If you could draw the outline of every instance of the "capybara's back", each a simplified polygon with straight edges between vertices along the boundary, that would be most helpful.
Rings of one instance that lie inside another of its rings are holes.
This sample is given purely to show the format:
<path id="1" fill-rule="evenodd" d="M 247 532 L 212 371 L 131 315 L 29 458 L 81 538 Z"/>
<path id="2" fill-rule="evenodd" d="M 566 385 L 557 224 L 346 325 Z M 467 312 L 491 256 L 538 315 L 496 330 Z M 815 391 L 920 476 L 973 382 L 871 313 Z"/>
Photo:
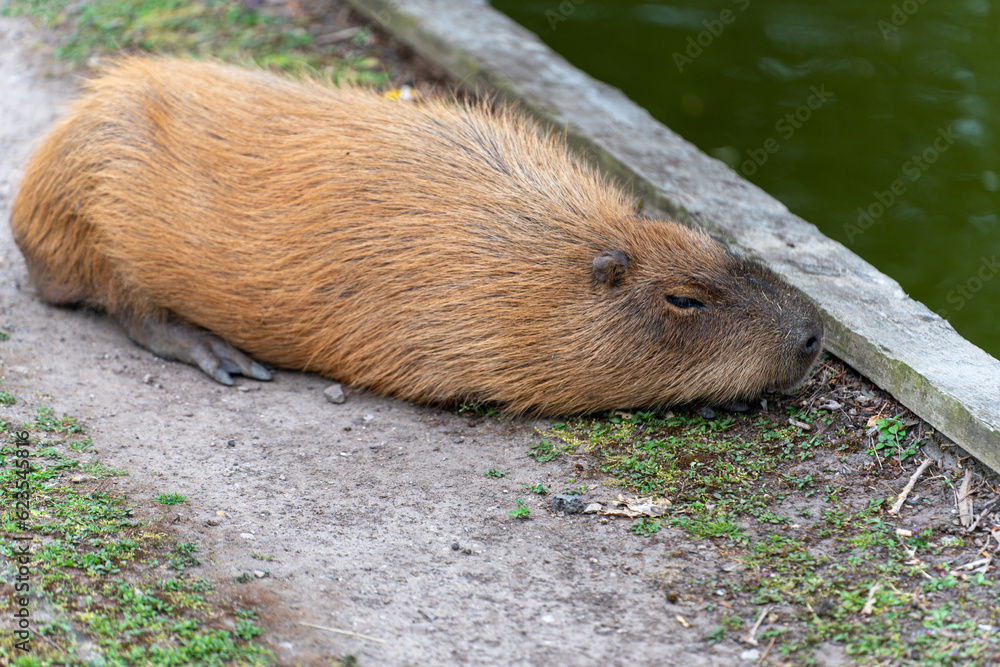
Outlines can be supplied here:
<path id="1" fill-rule="evenodd" d="M 313 371 L 379 392 L 421 402 L 496 401 L 511 411 L 552 414 L 703 401 L 717 404 L 750 399 L 767 389 L 789 387 L 804 375 L 821 349 L 822 325 L 815 307 L 768 270 L 729 252 L 703 233 L 638 215 L 625 195 L 571 156 L 558 136 L 541 130 L 518 112 L 443 99 L 416 104 L 313 81 L 290 81 L 259 71 L 189 61 L 129 59 L 97 79 L 31 158 L 12 212 L 12 229 L 41 295 L 56 304 L 82 303 L 108 310 L 134 339 L 162 355 L 195 363 L 224 383 L 234 371 L 264 379 L 268 373 L 230 346 L 276 366 Z"/>

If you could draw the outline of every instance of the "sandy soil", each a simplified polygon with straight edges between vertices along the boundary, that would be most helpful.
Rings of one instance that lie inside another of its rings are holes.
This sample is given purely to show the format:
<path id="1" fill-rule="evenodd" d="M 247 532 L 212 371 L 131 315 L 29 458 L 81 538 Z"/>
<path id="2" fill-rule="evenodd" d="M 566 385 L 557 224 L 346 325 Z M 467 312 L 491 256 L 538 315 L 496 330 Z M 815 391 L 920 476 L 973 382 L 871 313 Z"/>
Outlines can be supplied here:
<path id="1" fill-rule="evenodd" d="M 248 582 L 239 590 L 259 600 L 267 639 L 283 664 L 328 664 L 329 657 L 352 653 L 362 665 L 480 664 L 485 665 L 741 665 L 740 647 L 730 642 L 711 647 L 702 640 L 713 626 L 693 605 L 673 604 L 644 575 L 668 570 L 687 580 L 733 565 L 711 545 L 689 546 L 690 557 L 678 562 L 665 556 L 687 542 L 680 532 L 662 531 L 656 541 L 633 535 L 627 521 L 554 513 L 546 500 L 523 491 L 520 485 L 542 483 L 560 490 L 576 472 L 566 463 L 539 464 L 527 456 L 527 445 L 537 440 L 536 423 L 484 421 L 350 391 L 344 405 L 329 404 L 322 392 L 331 383 L 315 376 L 281 371 L 266 385 L 239 379 L 235 388 L 221 388 L 192 367 L 163 361 L 134 345 L 103 315 L 46 306 L 31 292 L 22 259 L 5 224 L 0 227 L 0 307 L 12 338 L 1 347 L 5 389 L 24 399 L 30 409 L 43 404 L 82 419 L 106 464 L 131 472 L 118 485 L 138 502 L 170 490 L 189 496 L 175 519 L 180 536 L 199 545 L 204 575 L 220 582 L 254 569 L 269 569 L 271 577 Z M 75 87 L 68 78 L 48 78 L 28 47 L 29 29 L 23 21 L 0 18 L 0 218 L 6 224 L 20 169 L 31 147 L 64 108 Z M 524 497 L 536 518 L 522 523 L 507 515 L 516 497 Z M 301 622 L 363 633 L 385 643 L 310 629 Z M 615 489 L 598 486 L 585 499 L 599 500 L 614 496 Z M 483 477 L 490 467 L 510 471 L 504 480 Z M 252 560 L 250 551 L 275 556 L 275 562 Z M 674 619 L 679 613 L 692 625 L 685 630 Z"/>

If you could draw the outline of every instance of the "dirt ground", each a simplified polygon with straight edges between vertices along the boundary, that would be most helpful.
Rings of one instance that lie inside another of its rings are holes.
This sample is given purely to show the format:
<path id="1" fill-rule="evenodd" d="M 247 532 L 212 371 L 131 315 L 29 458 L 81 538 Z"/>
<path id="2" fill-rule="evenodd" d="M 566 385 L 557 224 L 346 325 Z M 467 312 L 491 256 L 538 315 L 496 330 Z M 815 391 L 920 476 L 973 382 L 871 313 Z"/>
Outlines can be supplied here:
<path id="1" fill-rule="evenodd" d="M 30 27 L 22 20 L 0 19 L 0 248 L 0 308 L 11 337 L 2 349 L 4 388 L 25 398 L 30 408 L 43 404 L 82 419 L 104 462 L 131 472 L 118 485 L 136 501 L 171 491 L 189 496 L 175 523 L 181 538 L 199 544 L 206 577 L 223 580 L 262 566 L 249 552 L 274 555 L 269 577 L 251 583 L 263 603 L 262 619 L 281 664 L 326 664 L 329 657 L 354 653 L 361 665 L 490 664 L 637 665 L 740 665 L 738 645 L 707 647 L 703 639 L 712 626 L 683 605 L 674 605 L 641 577 L 624 573 L 646 571 L 663 561 L 665 547 L 629 532 L 629 523 L 588 515 L 560 516 L 522 490 L 521 484 L 559 485 L 574 473 L 559 462 L 541 465 L 527 456 L 527 444 L 537 441 L 533 422 L 472 421 L 459 415 L 354 392 L 343 405 L 330 404 L 322 394 L 329 380 L 282 371 L 267 385 L 239 379 L 236 388 L 221 387 L 190 366 L 164 362 L 134 345 L 106 317 L 46 306 L 34 294 L 6 222 L 20 169 L 32 146 L 64 109 L 75 88 L 69 78 L 46 78 L 44 64 L 25 46 Z M 524 497 L 536 518 L 520 523 L 508 515 L 516 497 Z M 300 622 L 358 632 L 384 641 L 372 641 L 311 629 Z M 503 480 L 483 477 L 491 466 L 509 472 Z M 682 631 L 672 619 L 682 613 L 692 626 Z M 592 498 L 613 496 L 615 490 L 600 488 Z"/>

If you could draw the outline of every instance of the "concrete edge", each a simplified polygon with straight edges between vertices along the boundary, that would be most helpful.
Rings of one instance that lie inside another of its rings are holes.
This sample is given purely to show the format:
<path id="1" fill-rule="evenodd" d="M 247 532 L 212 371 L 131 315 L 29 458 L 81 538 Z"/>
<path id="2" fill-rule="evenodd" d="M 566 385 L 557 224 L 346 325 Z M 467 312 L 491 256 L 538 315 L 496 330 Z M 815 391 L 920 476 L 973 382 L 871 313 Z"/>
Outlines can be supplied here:
<path id="1" fill-rule="evenodd" d="M 948 323 L 903 292 L 898 283 L 788 211 L 786 207 L 665 127 L 617 90 L 588 76 L 554 53 L 535 36 L 481 0 L 347 0 L 353 6 L 470 88 L 484 89 L 519 102 L 544 121 L 565 129 L 570 144 L 609 174 L 628 183 L 647 206 L 687 223 L 700 225 L 749 254 L 757 256 L 814 299 L 825 317 L 828 350 L 868 377 L 992 469 L 1000 473 L 1000 363 L 958 335 Z"/>

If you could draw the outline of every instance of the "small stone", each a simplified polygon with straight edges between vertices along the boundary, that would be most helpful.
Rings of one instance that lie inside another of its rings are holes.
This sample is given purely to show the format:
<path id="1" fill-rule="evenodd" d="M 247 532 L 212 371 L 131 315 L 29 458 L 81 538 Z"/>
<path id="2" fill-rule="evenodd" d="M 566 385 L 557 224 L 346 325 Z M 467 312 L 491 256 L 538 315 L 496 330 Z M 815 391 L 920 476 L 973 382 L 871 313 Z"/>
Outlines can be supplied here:
<path id="1" fill-rule="evenodd" d="M 241 532 L 240 537 L 247 540 L 255 540 L 255 536 L 251 533 L 242 533 Z"/>
<path id="2" fill-rule="evenodd" d="M 262 570 L 254 570 L 253 573 L 256 578 L 263 578 L 267 576 L 267 572 L 266 572 Z"/>
<path id="3" fill-rule="evenodd" d="M 230 447 L 235 447 L 236 443 L 235 440 L 228 440 L 227 442 L 227 446 Z"/>
<path id="4" fill-rule="evenodd" d="M 324 391 L 324 395 L 330 403 L 343 404 L 346 400 L 346 399 L 341 383 L 334 383 Z"/>
<path id="5" fill-rule="evenodd" d="M 461 550 L 460 544 L 457 542 L 453 542 L 451 545 L 451 549 L 457 551 Z"/>
<path id="6" fill-rule="evenodd" d="M 549 624 L 553 624 L 556 620 L 554 616 L 550 614 L 545 614 L 539 618 L 541 623 Z"/>
<path id="7" fill-rule="evenodd" d="M 586 514 L 590 514 L 597 513 L 603 509 L 603 505 L 599 503 L 589 503 L 582 512 Z"/>
<path id="8" fill-rule="evenodd" d="M 152 384 L 154 380 L 154 376 L 148 373 L 144 375 L 143 379 L 143 383 L 148 384 Z"/>
<path id="9" fill-rule="evenodd" d="M 552 501 L 553 506 L 556 511 L 560 511 L 569 514 L 581 513 L 584 509 L 584 505 L 582 500 L 578 496 L 569 494 L 558 494 L 553 496 Z"/>
<path id="10" fill-rule="evenodd" d="M 82 483 L 91 479 L 91 477 L 84 475 L 76 475 L 71 478 L 70 482 L 77 484 Z"/>
<path id="11" fill-rule="evenodd" d="M 741 652 L 740 656 L 741 660 L 749 662 L 755 662 L 759 660 L 761 654 L 758 649 L 748 649 Z"/>
<path id="12" fill-rule="evenodd" d="M 715 419 L 716 414 L 712 408 L 708 407 L 701 407 L 697 412 L 698 415 L 706 419 Z"/>
<path id="13" fill-rule="evenodd" d="M 464 437 L 458 436 L 460 437 L 455 437 L 453 440 L 454 443 L 459 444 L 457 443 L 461 443 L 464 441 Z"/>

